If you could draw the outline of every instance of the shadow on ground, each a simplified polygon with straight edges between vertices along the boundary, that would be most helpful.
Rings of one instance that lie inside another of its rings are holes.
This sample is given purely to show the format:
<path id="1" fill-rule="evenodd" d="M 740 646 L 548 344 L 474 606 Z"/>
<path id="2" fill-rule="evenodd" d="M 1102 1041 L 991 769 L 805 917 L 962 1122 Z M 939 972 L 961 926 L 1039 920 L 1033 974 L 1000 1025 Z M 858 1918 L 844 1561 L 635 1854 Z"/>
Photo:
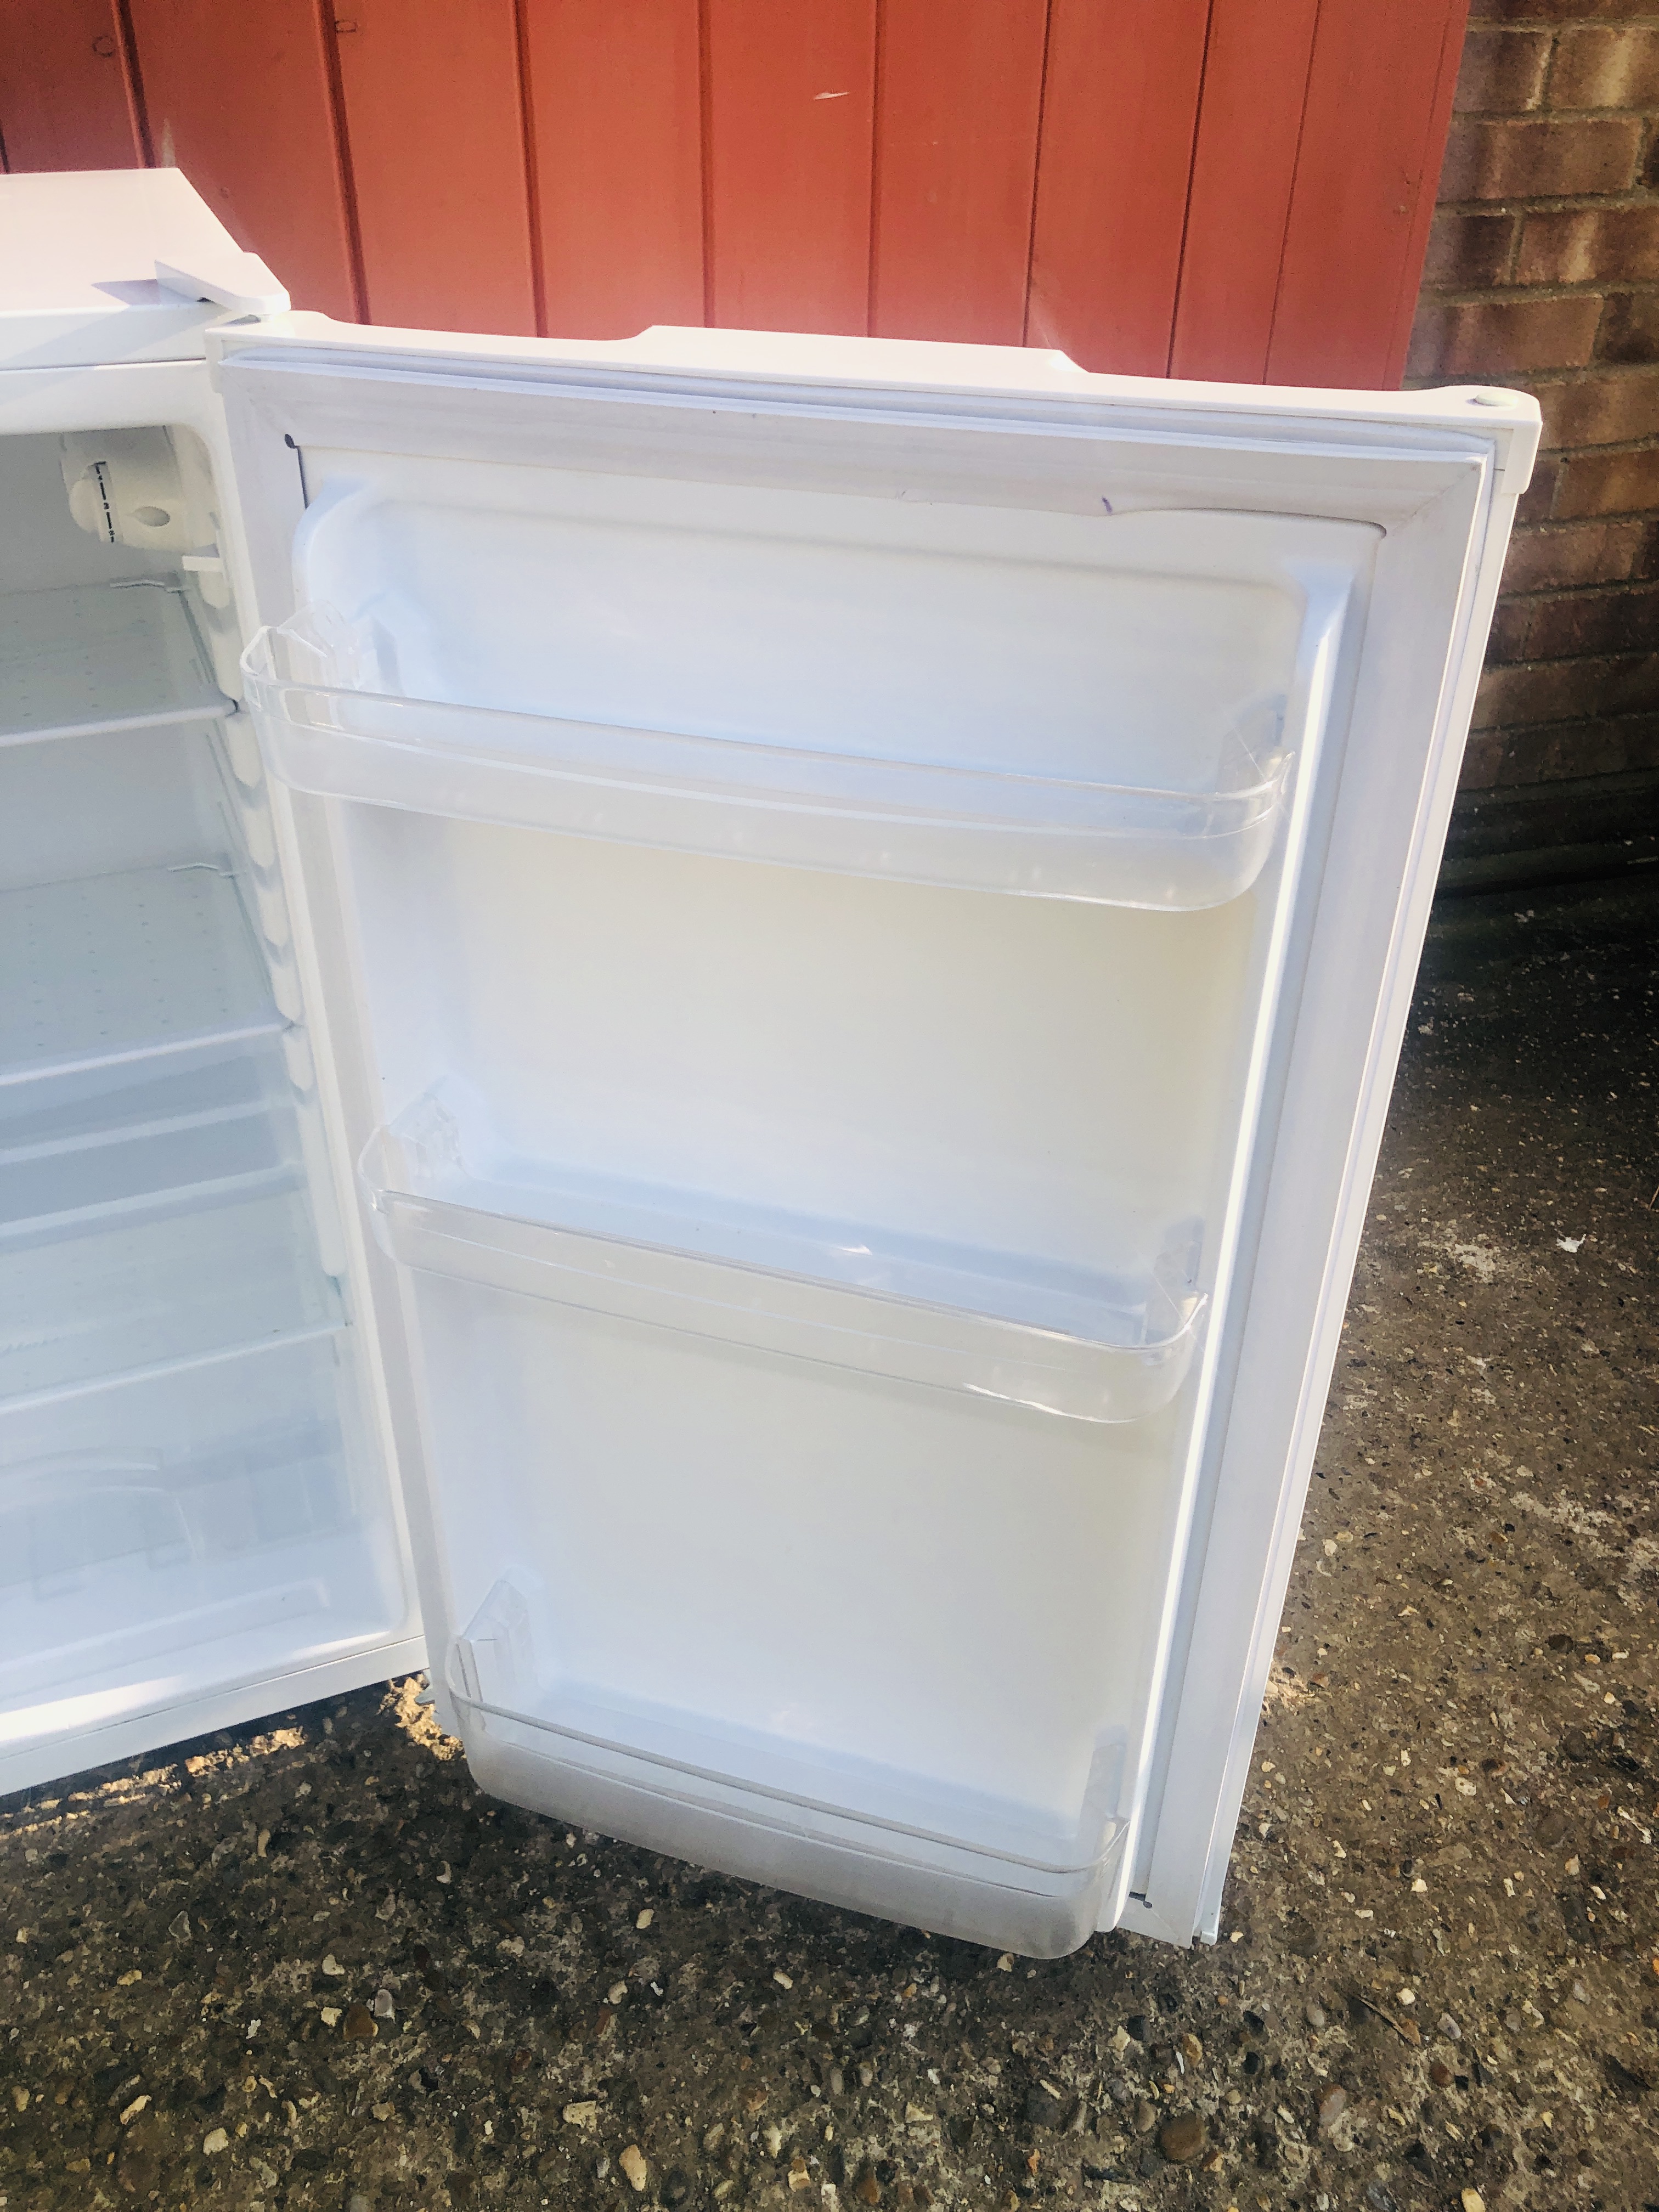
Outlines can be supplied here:
<path id="1" fill-rule="evenodd" d="M 1041 1966 L 802 1904 L 490 1805 L 403 1683 L 0 1805 L 0 2205 L 17 2212 L 118 2204 L 361 2212 L 452 2205 L 776 2207 L 1090 2205 L 1307 2212 L 1659 2206 L 1659 1930 L 1656 1906 L 1655 1429 L 1655 904 L 1595 889 L 1573 896 L 1464 900 L 1437 920 L 1355 1286 L 1217 1948 L 1188 1954 L 1114 1935 Z"/>

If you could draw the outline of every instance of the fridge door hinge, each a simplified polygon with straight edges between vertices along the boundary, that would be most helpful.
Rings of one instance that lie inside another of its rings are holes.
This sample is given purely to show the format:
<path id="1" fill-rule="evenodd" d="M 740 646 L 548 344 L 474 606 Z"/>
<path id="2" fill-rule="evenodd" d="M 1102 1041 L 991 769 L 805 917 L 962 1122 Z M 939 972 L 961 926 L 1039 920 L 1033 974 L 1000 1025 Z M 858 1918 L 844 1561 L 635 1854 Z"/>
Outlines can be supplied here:
<path id="1" fill-rule="evenodd" d="M 155 264 L 156 281 L 163 288 L 189 300 L 210 301 L 238 315 L 268 316 L 286 313 L 291 305 L 289 295 L 260 258 L 250 252 L 229 252 L 198 261 L 195 269 L 185 270 L 158 259 Z"/>

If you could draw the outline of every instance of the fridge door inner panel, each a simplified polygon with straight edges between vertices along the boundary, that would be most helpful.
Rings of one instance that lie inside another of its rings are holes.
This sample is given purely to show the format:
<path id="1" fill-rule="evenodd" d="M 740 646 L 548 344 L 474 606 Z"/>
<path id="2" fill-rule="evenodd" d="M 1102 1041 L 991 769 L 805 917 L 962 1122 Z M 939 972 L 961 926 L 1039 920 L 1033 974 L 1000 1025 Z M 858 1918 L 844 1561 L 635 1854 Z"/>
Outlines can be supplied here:
<path id="1" fill-rule="evenodd" d="M 439 1704 L 483 1784 L 533 1808 L 814 1895 L 1037 1955 L 1121 1917 L 1162 1753 L 1190 1536 L 1218 1494 L 1254 1255 L 1273 1206 L 1302 1203 L 1275 1134 L 1314 946 L 1346 942 L 1358 974 L 1395 925 L 1358 931 L 1323 868 L 1356 768 L 1356 719 L 1387 704 L 1400 621 L 1414 614 L 1428 667 L 1455 659 L 1464 551 L 1493 479 L 1492 444 L 1409 403 L 1249 397 L 1085 378 L 1049 357 L 694 333 L 585 349 L 349 334 L 306 317 L 218 345 L 265 625 L 243 664 L 264 766 L 294 794 L 410 1484 L 420 1499 L 422 1593 Z M 1374 1044 L 1332 1060 L 1332 1111 L 1348 1126 Z M 1273 1374 L 1302 1372 L 1312 1316 L 1293 1301 Z M 1285 1429 L 1261 1441 L 1269 1523 L 1290 1477 Z M 1439 724 L 1407 687 L 1413 777 Z"/>

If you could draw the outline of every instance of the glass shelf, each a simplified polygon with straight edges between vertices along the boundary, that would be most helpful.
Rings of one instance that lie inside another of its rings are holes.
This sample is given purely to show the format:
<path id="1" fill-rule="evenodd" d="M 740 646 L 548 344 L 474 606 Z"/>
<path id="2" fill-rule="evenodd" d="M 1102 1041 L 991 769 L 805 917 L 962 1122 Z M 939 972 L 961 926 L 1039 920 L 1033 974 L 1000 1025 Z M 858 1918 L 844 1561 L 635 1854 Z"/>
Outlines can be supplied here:
<path id="1" fill-rule="evenodd" d="M 0 892 L 0 1089 L 279 1034 L 284 1026 L 233 878 L 217 867 L 205 864 L 128 871 Z"/>
<path id="2" fill-rule="evenodd" d="M 233 709 L 216 683 L 177 586 L 149 580 L 0 595 L 0 747 L 82 735 L 218 719 Z"/>

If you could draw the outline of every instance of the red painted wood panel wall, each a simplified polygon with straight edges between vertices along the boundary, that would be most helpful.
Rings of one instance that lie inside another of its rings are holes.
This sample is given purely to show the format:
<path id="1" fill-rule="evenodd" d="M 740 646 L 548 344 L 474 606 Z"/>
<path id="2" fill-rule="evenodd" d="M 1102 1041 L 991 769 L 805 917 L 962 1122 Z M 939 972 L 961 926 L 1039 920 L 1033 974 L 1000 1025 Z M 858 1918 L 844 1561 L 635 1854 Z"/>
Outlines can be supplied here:
<path id="1" fill-rule="evenodd" d="M 0 8 L 0 128 L 9 168 L 30 171 L 129 167 L 146 161 L 146 150 L 121 12 L 111 0 L 7 0 Z"/>
<path id="2" fill-rule="evenodd" d="M 0 0 L 0 130 L 8 167 L 27 169 L 175 161 L 304 305 L 377 323 L 614 337 L 657 320 L 1059 346 L 1087 367 L 1143 374 L 1362 386 L 1398 381 L 1444 141 L 1468 0 Z"/>

